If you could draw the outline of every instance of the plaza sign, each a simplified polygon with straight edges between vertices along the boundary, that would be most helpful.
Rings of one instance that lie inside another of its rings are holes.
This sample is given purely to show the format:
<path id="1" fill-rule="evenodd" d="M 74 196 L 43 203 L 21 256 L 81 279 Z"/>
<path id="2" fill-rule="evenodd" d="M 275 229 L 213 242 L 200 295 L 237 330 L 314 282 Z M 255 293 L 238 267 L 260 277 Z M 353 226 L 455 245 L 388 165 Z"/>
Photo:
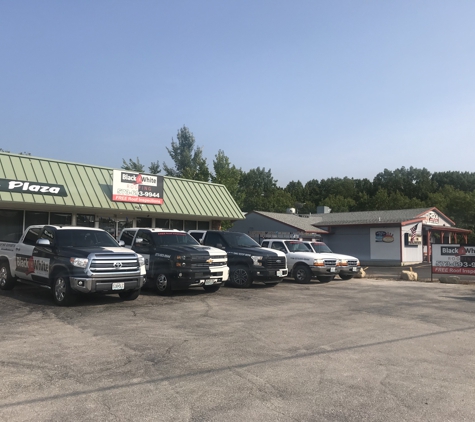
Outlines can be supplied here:
<path id="1" fill-rule="evenodd" d="M 0 179 L 0 191 L 15 193 L 24 193 L 41 195 L 45 195 L 65 197 L 68 196 L 67 192 L 63 185 L 57 185 L 32 181 L 23 181 L 11 179 Z"/>

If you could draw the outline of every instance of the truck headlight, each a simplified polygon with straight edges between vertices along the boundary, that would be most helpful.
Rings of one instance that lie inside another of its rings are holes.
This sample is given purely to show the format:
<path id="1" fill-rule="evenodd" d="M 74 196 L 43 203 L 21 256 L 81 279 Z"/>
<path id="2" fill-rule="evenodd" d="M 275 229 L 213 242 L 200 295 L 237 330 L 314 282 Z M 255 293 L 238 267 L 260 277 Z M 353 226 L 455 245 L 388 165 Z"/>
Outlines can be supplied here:
<path id="1" fill-rule="evenodd" d="M 88 259 L 86 258 L 79 258 L 71 257 L 70 260 L 71 264 L 74 266 L 82 268 L 86 268 L 88 264 Z"/>
<path id="2" fill-rule="evenodd" d="M 325 266 L 324 260 L 322 259 L 314 259 L 314 264 L 312 265 L 317 266 Z"/>
<path id="3" fill-rule="evenodd" d="M 253 264 L 256 266 L 262 266 L 262 264 L 263 256 L 251 256 L 252 261 L 253 259 Z"/>
<path id="4" fill-rule="evenodd" d="M 138 255 L 138 260 L 139 266 L 145 266 L 145 259 L 142 255 Z"/>

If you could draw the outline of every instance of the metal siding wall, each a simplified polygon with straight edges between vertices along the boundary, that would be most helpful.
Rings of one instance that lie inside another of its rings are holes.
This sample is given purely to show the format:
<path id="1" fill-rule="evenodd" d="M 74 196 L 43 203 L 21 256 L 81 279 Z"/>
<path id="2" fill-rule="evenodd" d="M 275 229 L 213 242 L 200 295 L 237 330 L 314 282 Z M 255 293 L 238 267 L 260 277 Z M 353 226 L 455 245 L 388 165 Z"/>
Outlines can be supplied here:
<path id="1" fill-rule="evenodd" d="M 328 235 L 322 235 L 323 241 L 336 253 L 346 254 L 357 257 L 361 261 L 366 261 L 370 260 L 370 227 L 356 227 L 346 226 L 344 227 L 335 227 L 331 228 L 332 234 Z"/>

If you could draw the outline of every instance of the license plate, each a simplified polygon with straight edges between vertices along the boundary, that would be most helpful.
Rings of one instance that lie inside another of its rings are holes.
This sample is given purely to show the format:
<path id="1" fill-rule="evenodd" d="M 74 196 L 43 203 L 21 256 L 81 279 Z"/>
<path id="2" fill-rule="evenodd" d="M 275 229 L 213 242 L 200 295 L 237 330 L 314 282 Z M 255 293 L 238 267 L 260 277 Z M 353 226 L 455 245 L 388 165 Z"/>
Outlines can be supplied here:
<path id="1" fill-rule="evenodd" d="M 124 282 L 115 282 L 117 283 L 112 283 L 112 290 L 123 290 L 124 288 Z"/>
<path id="2" fill-rule="evenodd" d="M 336 268 L 335 267 L 331 267 L 330 270 L 330 272 L 335 272 L 336 270 Z"/>
<path id="3" fill-rule="evenodd" d="M 210 285 L 214 284 L 214 280 L 210 279 L 206 280 L 205 281 L 205 285 Z"/>

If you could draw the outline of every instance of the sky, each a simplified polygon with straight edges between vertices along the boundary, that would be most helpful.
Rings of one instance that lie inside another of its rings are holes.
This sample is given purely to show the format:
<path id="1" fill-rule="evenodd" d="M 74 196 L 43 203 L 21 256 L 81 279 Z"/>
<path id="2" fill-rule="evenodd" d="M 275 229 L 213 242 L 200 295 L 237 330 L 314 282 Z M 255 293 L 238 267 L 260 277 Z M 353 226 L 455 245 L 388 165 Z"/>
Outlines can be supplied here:
<path id="1" fill-rule="evenodd" d="M 217 152 L 222 149 L 232 164 L 246 172 L 256 167 L 268 169 L 282 188 L 292 181 L 305 182 L 335 177 L 372 178 L 384 170 L 411 166 L 436 171 L 475 171 L 475 2 L 471 0 L 379 0 L 172 0 L 97 0 L 63 1 L 0 0 L 0 148 L 14 153 L 27 152 L 33 156 L 115 168 L 120 168 L 124 160 L 137 159 L 147 168 L 152 161 L 174 165 L 167 151 L 182 126 L 190 128 L 211 169 Z"/>

